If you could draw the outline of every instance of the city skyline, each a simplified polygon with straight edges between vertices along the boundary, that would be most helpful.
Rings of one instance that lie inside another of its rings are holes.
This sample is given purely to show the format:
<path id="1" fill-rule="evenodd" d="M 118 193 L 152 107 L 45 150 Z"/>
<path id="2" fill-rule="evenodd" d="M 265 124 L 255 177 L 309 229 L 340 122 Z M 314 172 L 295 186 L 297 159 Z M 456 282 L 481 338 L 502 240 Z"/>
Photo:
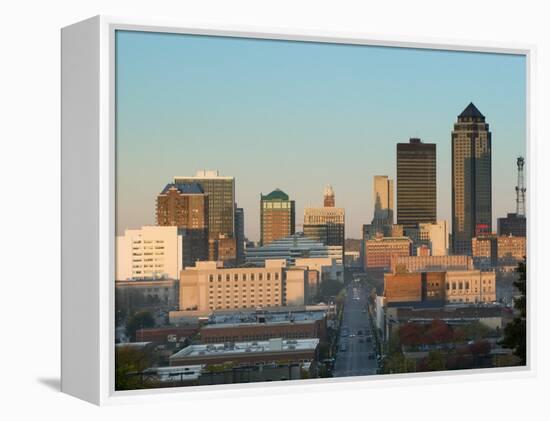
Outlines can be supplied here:
<path id="1" fill-rule="evenodd" d="M 200 169 L 220 170 L 220 175 L 235 177 L 235 201 L 244 209 L 245 235 L 256 242 L 259 238 L 260 214 L 260 196 L 280 187 L 296 202 L 296 223 L 301 224 L 305 207 L 322 207 L 324 185 L 334 185 L 337 206 L 346 209 L 346 238 L 361 238 L 361 227 L 373 218 L 372 181 L 374 175 L 385 175 L 395 180 L 395 145 L 415 136 L 437 145 L 437 218 L 451 222 L 451 131 L 457 117 L 471 101 L 486 117 L 493 134 L 493 223 L 515 209 L 515 165 L 517 156 L 525 154 L 525 60 L 522 56 L 379 47 L 128 32 L 117 32 L 117 233 L 155 223 L 155 196 L 177 175 L 192 175 Z M 224 74 L 210 66 L 224 60 Z M 184 58 L 191 53 L 194 61 L 186 62 Z"/>

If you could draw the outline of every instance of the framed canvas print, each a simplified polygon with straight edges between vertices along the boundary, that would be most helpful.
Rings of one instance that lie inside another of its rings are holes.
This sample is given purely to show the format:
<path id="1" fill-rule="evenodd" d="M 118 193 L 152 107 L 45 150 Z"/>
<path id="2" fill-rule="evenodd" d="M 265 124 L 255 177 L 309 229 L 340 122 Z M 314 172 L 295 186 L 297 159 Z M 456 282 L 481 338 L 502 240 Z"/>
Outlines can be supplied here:
<path id="1" fill-rule="evenodd" d="M 96 17 L 62 29 L 62 391 L 98 404 L 167 396 L 190 397 L 193 393 L 250 393 L 259 388 L 333 387 L 354 381 L 368 386 L 370 380 L 406 382 L 415 377 L 511 375 L 533 371 L 529 332 L 533 283 L 527 267 L 532 212 L 529 205 L 530 139 L 530 47 L 419 42 L 344 34 L 262 31 L 233 27 L 197 27 Z"/>

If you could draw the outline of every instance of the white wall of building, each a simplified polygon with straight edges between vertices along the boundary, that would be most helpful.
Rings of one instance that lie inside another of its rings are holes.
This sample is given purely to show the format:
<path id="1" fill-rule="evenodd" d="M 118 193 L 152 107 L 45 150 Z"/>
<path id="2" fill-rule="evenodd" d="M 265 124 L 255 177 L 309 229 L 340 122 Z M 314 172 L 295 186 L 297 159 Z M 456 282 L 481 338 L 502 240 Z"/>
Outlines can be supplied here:
<path id="1" fill-rule="evenodd" d="M 145 226 L 140 229 L 128 229 L 123 236 L 116 236 L 116 280 L 123 280 L 143 278 L 163 278 L 179 279 L 179 274 L 182 268 L 182 236 L 178 234 L 178 229 L 174 226 Z"/>

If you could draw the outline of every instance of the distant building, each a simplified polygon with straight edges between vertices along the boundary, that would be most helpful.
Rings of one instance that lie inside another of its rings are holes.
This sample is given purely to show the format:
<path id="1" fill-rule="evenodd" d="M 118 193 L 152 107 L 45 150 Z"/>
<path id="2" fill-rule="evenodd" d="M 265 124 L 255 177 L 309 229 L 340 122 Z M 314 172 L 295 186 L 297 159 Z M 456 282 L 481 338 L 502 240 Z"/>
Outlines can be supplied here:
<path id="1" fill-rule="evenodd" d="M 425 245 L 429 250 L 429 255 L 438 256 L 444 256 L 448 254 L 449 244 L 448 245 L 449 235 L 447 221 L 441 220 L 434 223 L 419 223 L 416 227 L 408 229 L 407 232 L 408 236 L 413 240 L 413 247 L 415 250 Z"/>
<path id="2" fill-rule="evenodd" d="M 386 227 L 393 225 L 394 217 L 394 185 L 393 180 L 384 175 L 378 175 L 373 177 L 373 191 L 374 213 L 373 219 L 371 224 L 378 228 L 383 230 Z"/>
<path id="3" fill-rule="evenodd" d="M 178 306 L 178 282 L 174 279 L 144 279 L 138 280 L 115 281 L 115 308 L 119 311 L 123 311 L 127 313 L 131 313 L 138 310 L 172 310 Z"/>
<path id="4" fill-rule="evenodd" d="M 233 267 L 237 266 L 237 249 L 238 245 L 235 237 L 226 237 L 222 235 L 216 240 L 210 240 L 209 253 L 209 261 L 214 261 L 223 262 L 225 266 Z"/>
<path id="5" fill-rule="evenodd" d="M 324 192 L 324 207 L 335 207 L 335 194 L 333 189 L 331 185 L 330 184 L 325 187 Z"/>
<path id="6" fill-rule="evenodd" d="M 344 257 L 344 263 L 345 267 L 353 268 L 357 269 L 362 268 L 361 255 L 360 251 L 346 251 Z"/>
<path id="7" fill-rule="evenodd" d="M 467 270 L 469 271 L 425 272 L 384 274 L 385 302 L 389 305 L 397 303 L 401 304 L 440 303 L 464 303 L 468 304 L 481 303 L 489 303 L 496 300 L 496 276 L 494 271 Z"/>
<path id="8" fill-rule="evenodd" d="M 466 256 L 451 255 L 447 256 L 396 256 L 391 259 L 391 270 L 393 273 L 400 272 L 441 272 L 451 270 L 470 270 L 474 269 L 473 260 L 471 256 Z"/>
<path id="9" fill-rule="evenodd" d="M 240 208 L 235 205 L 235 230 L 236 252 L 236 261 L 237 265 L 241 265 L 245 263 L 245 242 L 244 213 L 244 209 Z"/>
<path id="10" fill-rule="evenodd" d="M 223 364 L 231 361 L 233 365 L 239 366 L 265 364 L 275 364 L 281 361 L 300 363 L 305 361 L 314 362 L 317 358 L 317 348 L 320 340 L 316 338 L 300 339 L 291 339 L 273 338 L 266 341 L 255 341 L 211 344 L 191 345 L 170 356 L 170 366 L 201 364 L 206 365 Z"/>
<path id="11" fill-rule="evenodd" d="M 335 259 L 331 258 L 314 258 L 311 257 L 307 258 L 295 258 L 295 267 L 304 267 L 311 271 L 316 271 L 319 275 L 319 282 L 326 280 L 331 280 L 344 282 L 344 266 Z"/>
<path id="12" fill-rule="evenodd" d="M 287 237 L 295 233 L 295 202 L 289 199 L 288 195 L 278 188 L 267 195 L 261 195 L 260 212 L 260 222 L 261 236 L 260 243 L 265 246 L 276 240 Z"/>
<path id="13" fill-rule="evenodd" d="M 235 181 L 234 177 L 228 176 L 220 176 L 218 171 L 197 171 L 195 176 L 175 176 L 174 183 L 197 183 L 208 197 L 208 233 L 209 243 L 211 247 L 216 247 L 215 240 L 222 238 L 235 238 Z"/>
<path id="14" fill-rule="evenodd" d="M 167 184 L 160 194 L 156 198 L 156 213 L 157 225 L 162 226 L 175 226 L 179 229 L 185 244 L 185 248 L 184 265 L 191 265 L 198 260 L 207 260 L 208 256 L 208 234 L 209 212 L 208 195 L 204 193 L 199 184 L 195 183 L 181 183 L 177 184 Z"/>
<path id="15" fill-rule="evenodd" d="M 295 265 L 296 258 L 327 258 L 336 259 L 337 264 L 343 264 L 342 255 L 342 248 L 339 246 L 327 246 L 317 241 L 306 236 L 302 233 L 296 233 L 294 235 L 276 240 L 265 246 L 253 247 L 247 248 L 246 255 L 246 263 L 258 266 L 264 265 L 267 260 L 274 259 L 284 259 L 288 266 Z"/>
<path id="16" fill-rule="evenodd" d="M 230 268 L 223 267 L 219 262 L 197 262 L 197 266 L 187 268 L 180 273 L 180 311 L 208 312 L 216 310 L 243 309 L 254 309 L 260 307 L 294 306 L 303 305 L 307 300 L 307 269 L 287 267 L 285 260 L 268 260 L 264 267 Z"/>
<path id="17" fill-rule="evenodd" d="M 507 236 L 511 235 L 515 237 L 526 237 L 526 217 L 515 213 L 508 213 L 506 217 L 498 218 L 497 221 L 498 236 Z"/>
<path id="18" fill-rule="evenodd" d="M 154 279 L 163 278 L 178 279 L 180 271 L 184 266 L 184 244 L 182 232 L 175 226 L 160 227 L 156 226 L 145 226 L 140 229 L 125 230 L 124 235 L 116 237 L 116 261 L 115 280 L 120 281 L 142 279 Z"/>
<path id="19" fill-rule="evenodd" d="M 441 304 L 445 302 L 445 272 L 417 272 L 413 273 L 384 274 L 384 291 L 385 301 L 387 304 L 396 303 L 414 303 L 431 301 L 432 302 Z"/>
<path id="20" fill-rule="evenodd" d="M 470 255 L 472 251 L 472 238 L 492 232 L 492 203 L 491 132 L 483 114 L 476 108 L 474 104 L 470 103 L 459 116 L 452 133 L 452 248 L 454 254 L 465 255 Z"/>
<path id="21" fill-rule="evenodd" d="M 308 338 L 317 338 L 324 342 L 327 338 L 327 326 L 326 313 L 309 311 L 291 312 L 269 312 L 228 314 L 223 316 L 214 316 L 210 318 L 209 323 L 203 326 L 200 331 L 200 341 L 204 343 L 252 341 L 263 341 L 275 338 L 291 339 Z"/>
<path id="22" fill-rule="evenodd" d="M 436 223 L 437 213 L 436 172 L 436 144 L 423 143 L 419 138 L 411 138 L 409 143 L 397 143 L 397 224 L 403 225 L 404 229 L 413 228 L 419 223 Z"/>
<path id="23" fill-rule="evenodd" d="M 234 214 L 235 192 L 235 181 L 234 177 L 226 176 L 220 176 L 218 171 L 197 171 L 195 176 L 176 176 L 173 183 L 197 183 L 208 196 L 209 212 L 209 237 L 216 239 L 222 234 L 228 236 L 234 236 Z"/>
<path id="24" fill-rule="evenodd" d="M 365 270 L 388 270 L 391 266 L 391 259 L 400 256 L 410 256 L 411 252 L 411 240 L 407 237 L 382 237 L 380 235 L 374 239 L 365 241 L 365 247 L 364 266 Z"/>
<path id="25" fill-rule="evenodd" d="M 345 251 L 345 211 L 343 208 L 329 207 L 323 207 L 319 208 L 304 208 L 304 220 L 303 229 L 304 235 L 328 246 L 340 246 L 342 251 L 341 259 L 343 259 L 343 254 Z"/>
<path id="26" fill-rule="evenodd" d="M 524 260 L 526 256 L 526 249 L 527 245 L 526 241 L 526 237 L 517 237 L 510 235 L 505 236 L 498 236 L 497 243 L 497 257 L 499 266 L 516 266 L 519 262 Z"/>
<path id="27" fill-rule="evenodd" d="M 526 253 L 526 237 L 503 236 L 489 235 L 483 236 L 472 238 L 472 252 L 475 266 L 481 269 L 511 266 L 517 266 L 518 262 L 524 260 Z"/>
<path id="28" fill-rule="evenodd" d="M 481 269 L 486 269 L 496 267 L 498 264 L 498 253 L 497 249 L 498 245 L 497 235 L 483 235 L 472 238 L 471 243 L 471 252 L 475 267 Z"/>
<path id="29" fill-rule="evenodd" d="M 472 270 L 468 271 L 450 271 L 446 272 L 446 300 L 450 303 L 488 303 L 496 301 L 496 275 L 494 271 L 489 271 Z"/>

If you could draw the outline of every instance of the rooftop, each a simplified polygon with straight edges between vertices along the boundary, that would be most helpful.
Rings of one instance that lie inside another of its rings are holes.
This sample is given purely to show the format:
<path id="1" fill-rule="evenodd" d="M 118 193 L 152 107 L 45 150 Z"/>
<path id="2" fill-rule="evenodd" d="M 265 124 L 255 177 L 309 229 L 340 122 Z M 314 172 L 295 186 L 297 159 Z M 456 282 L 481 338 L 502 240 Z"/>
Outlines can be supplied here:
<path id="1" fill-rule="evenodd" d="M 170 356 L 170 360 L 191 357 L 201 357 L 225 355 L 240 355 L 248 353 L 288 352 L 299 351 L 312 351 L 316 349 L 319 343 L 319 338 L 304 339 L 284 340 L 280 338 L 263 341 L 257 341 L 211 344 L 203 344 L 191 345 Z"/>
<path id="2" fill-rule="evenodd" d="M 282 200 L 286 201 L 289 200 L 289 196 L 284 192 L 278 188 L 273 191 L 267 195 L 261 195 L 261 199 L 264 200 Z"/>
<path id="3" fill-rule="evenodd" d="M 459 119 L 466 118 L 474 118 L 485 119 L 485 117 L 477 108 L 471 101 L 469 104 L 458 117 Z"/>
<path id="4" fill-rule="evenodd" d="M 284 312 L 265 312 L 261 313 L 243 312 L 228 314 L 214 314 L 210 316 L 208 325 L 204 326 L 209 328 L 218 327 L 226 327 L 229 325 L 238 325 L 264 323 L 272 324 L 281 323 L 295 322 L 314 321 L 324 319 L 326 311 L 286 311 Z"/>
<path id="5" fill-rule="evenodd" d="M 175 189 L 181 194 L 204 194 L 204 191 L 198 183 L 168 183 L 164 188 L 160 194 L 166 194 L 170 189 Z"/>

